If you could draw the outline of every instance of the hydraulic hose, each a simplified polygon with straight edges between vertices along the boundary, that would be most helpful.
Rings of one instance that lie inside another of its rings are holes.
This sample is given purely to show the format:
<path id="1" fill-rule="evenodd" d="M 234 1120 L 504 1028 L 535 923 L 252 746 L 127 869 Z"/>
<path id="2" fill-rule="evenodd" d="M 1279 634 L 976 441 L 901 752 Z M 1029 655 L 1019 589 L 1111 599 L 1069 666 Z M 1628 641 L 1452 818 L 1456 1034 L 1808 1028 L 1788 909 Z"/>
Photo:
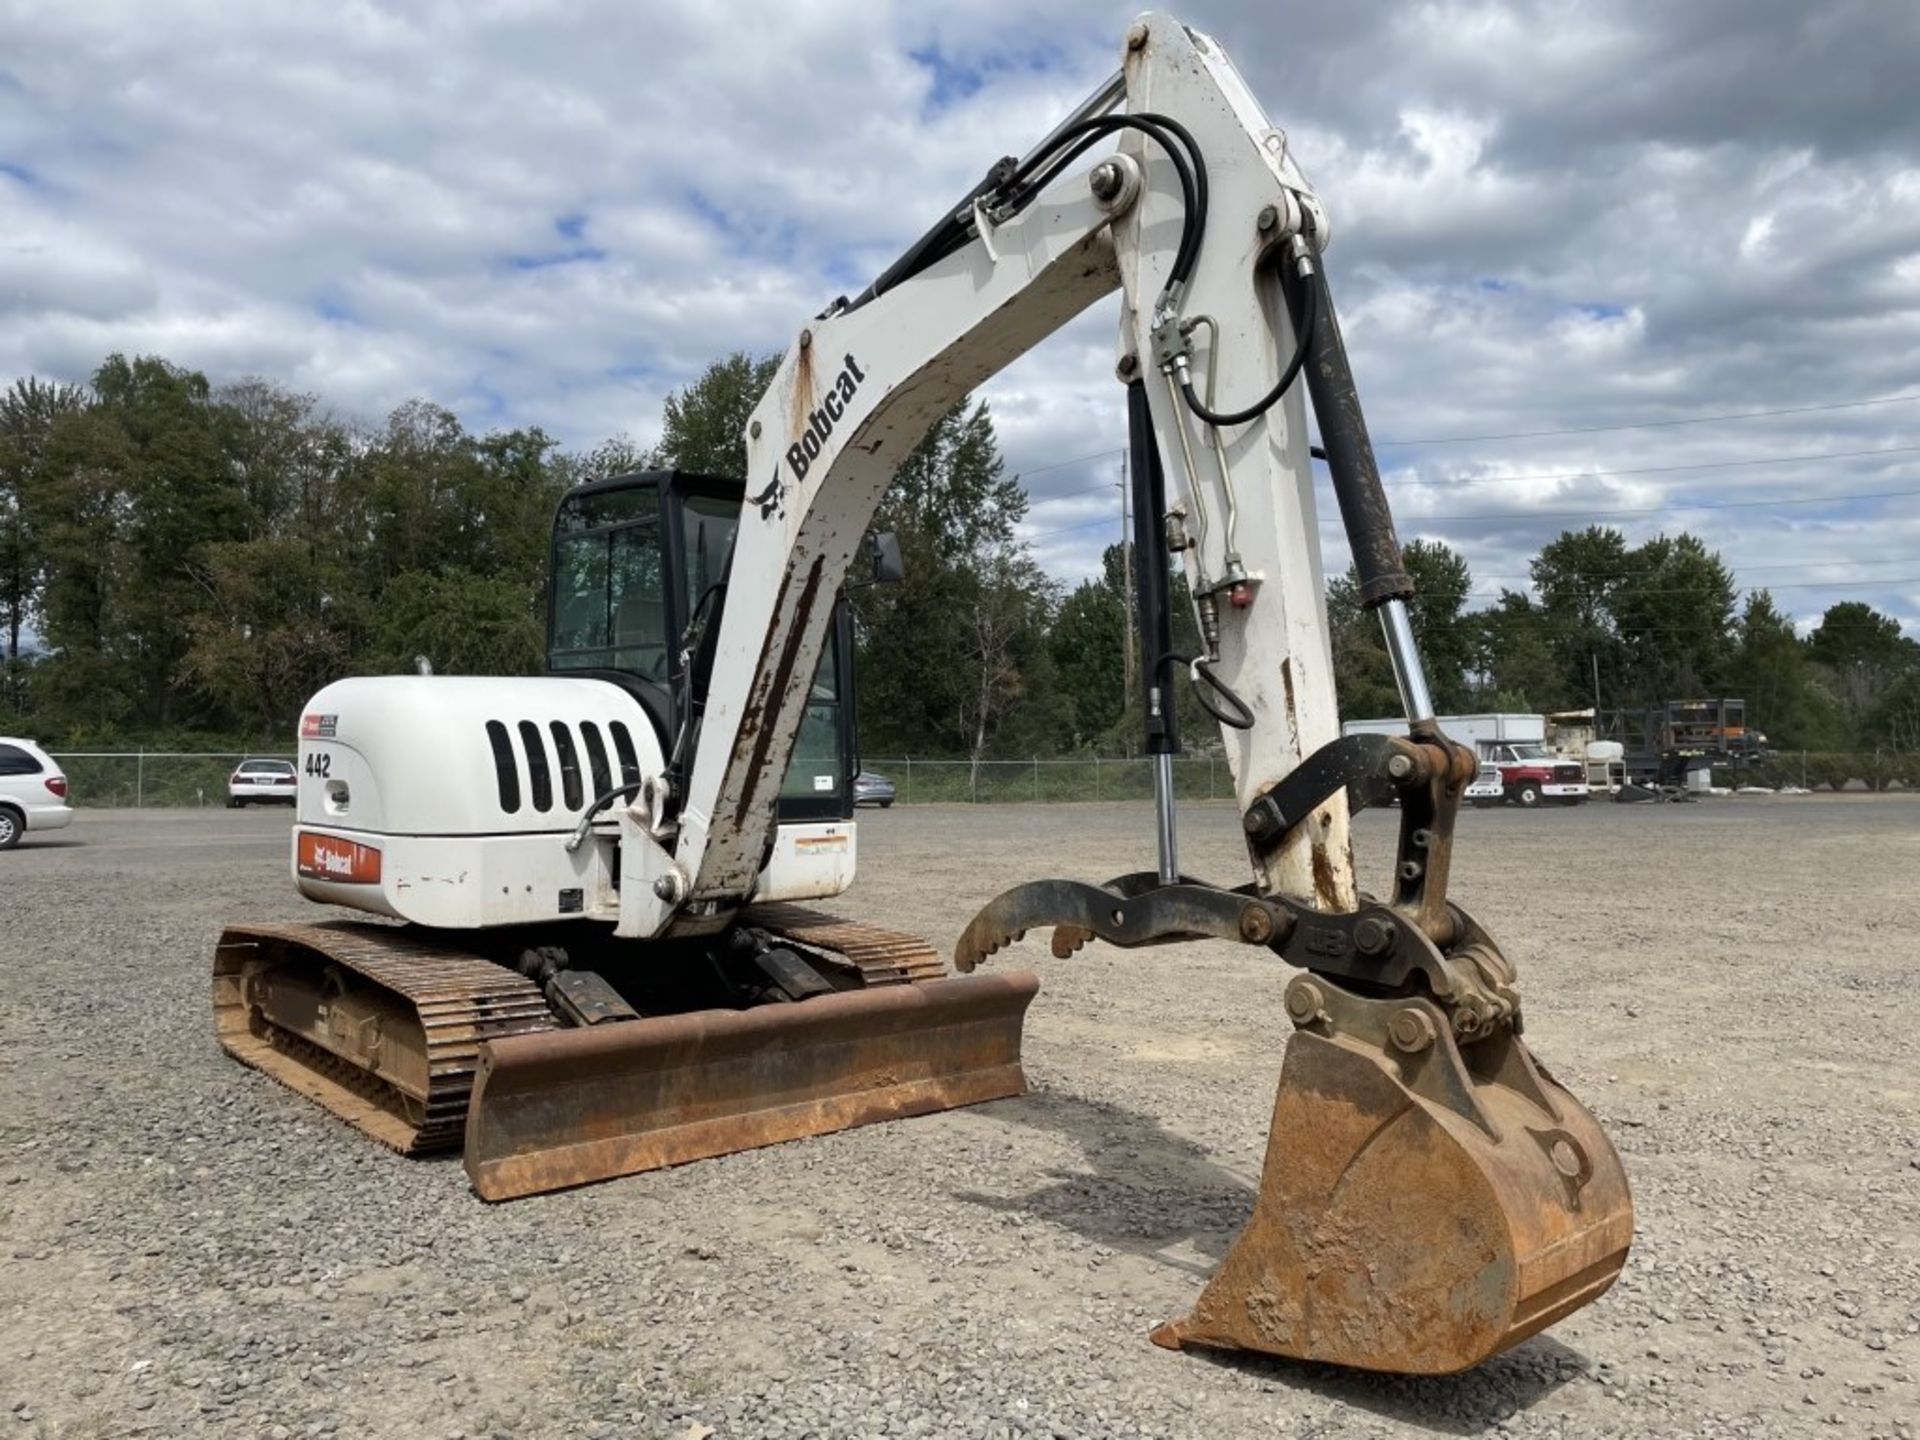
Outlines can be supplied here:
<path id="1" fill-rule="evenodd" d="M 1012 214 L 1021 212 L 1043 188 L 1102 137 L 1126 129 L 1139 131 L 1160 146 L 1169 158 L 1180 184 L 1184 211 L 1181 235 L 1168 280 L 1168 288 L 1185 283 L 1195 264 L 1205 224 L 1208 199 L 1206 173 L 1196 140 L 1183 124 L 1166 116 L 1145 112 L 1134 114 L 1092 116 L 1063 126 L 1042 148 L 1016 166 L 1004 160 L 950 212 L 845 308 L 853 310 L 936 264 L 970 243 L 971 207 L 980 198 L 1001 195 Z"/>
<path id="2" fill-rule="evenodd" d="M 1236 730 L 1251 730 L 1257 721 L 1254 712 L 1236 692 L 1213 672 L 1209 659 L 1169 653 L 1162 656 L 1160 663 L 1161 669 L 1176 662 L 1187 666 L 1195 700 L 1216 722 Z M 1222 702 L 1217 705 L 1210 695 Z"/>
<path id="3" fill-rule="evenodd" d="M 1191 412 L 1204 422 L 1216 427 L 1245 424 L 1261 416 L 1282 398 L 1299 374 L 1309 355 L 1318 318 L 1318 287 L 1308 283 L 1299 317 L 1295 320 L 1296 344 L 1292 354 L 1272 389 L 1257 402 L 1239 411 L 1216 412 L 1208 408 L 1197 395 L 1190 379 L 1181 381 L 1181 393 Z"/>
<path id="4" fill-rule="evenodd" d="M 569 852 L 576 850 L 585 839 L 597 814 L 617 799 L 629 796 L 641 790 L 643 782 L 636 781 L 612 789 L 594 798 L 586 808 L 577 826 L 564 847 Z"/>

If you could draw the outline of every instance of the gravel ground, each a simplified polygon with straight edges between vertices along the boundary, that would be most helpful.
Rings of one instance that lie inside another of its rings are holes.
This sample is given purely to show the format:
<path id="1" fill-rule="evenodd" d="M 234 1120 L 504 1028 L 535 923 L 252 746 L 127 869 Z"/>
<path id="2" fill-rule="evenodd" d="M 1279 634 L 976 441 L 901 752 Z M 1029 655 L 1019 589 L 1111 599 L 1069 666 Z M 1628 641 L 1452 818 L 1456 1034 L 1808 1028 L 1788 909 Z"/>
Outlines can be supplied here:
<path id="1" fill-rule="evenodd" d="M 85 813 L 71 830 L 0 859 L 0 1185 L 0 1436 L 859 1436 L 1823 1435 L 1913 1437 L 1920 1420 L 1920 952 L 1909 893 L 1920 868 L 1920 804 L 1897 797 L 1818 797 L 1464 816 L 1455 890 L 1519 961 L 1534 1046 L 1611 1130 L 1636 1188 L 1640 1235 L 1623 1279 L 1603 1301 L 1467 1376 L 1415 1382 L 1258 1359 L 1210 1360 L 1150 1346 L 1149 1325 L 1183 1311 L 1248 1209 L 1285 1037 L 1280 969 L 1225 945 L 1125 954 L 1098 947 L 1058 963 L 1033 941 L 1015 952 L 1045 977 L 1027 1034 L 1031 1096 L 492 1208 L 470 1198 L 458 1162 L 397 1159 L 218 1053 L 209 1032 L 206 971 L 222 920 L 314 918 L 284 877 L 285 816 L 248 812 Z M 842 908 L 951 943 L 975 906 L 1006 884 L 1044 872 L 1096 878 L 1150 863 L 1150 816 L 1135 806 L 898 809 L 862 819 L 862 878 Z M 1243 872 L 1229 809 L 1194 806 L 1185 821 L 1185 868 L 1237 883 Z M 1392 818 L 1363 816 L 1365 858 L 1386 856 Z"/>

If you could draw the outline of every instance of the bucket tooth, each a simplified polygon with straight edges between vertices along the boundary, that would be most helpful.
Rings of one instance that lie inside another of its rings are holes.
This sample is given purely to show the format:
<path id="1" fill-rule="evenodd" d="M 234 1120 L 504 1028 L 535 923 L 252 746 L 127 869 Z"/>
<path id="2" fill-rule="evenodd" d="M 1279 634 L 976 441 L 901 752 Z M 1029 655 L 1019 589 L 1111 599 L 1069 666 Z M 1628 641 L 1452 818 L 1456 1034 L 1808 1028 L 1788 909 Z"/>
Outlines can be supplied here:
<path id="1" fill-rule="evenodd" d="M 1019 1040 L 1024 1014 L 1039 985 L 1029 971 L 854 990 L 742 1011 L 713 1010 L 503 1039 L 483 1046 L 467 1119 L 465 1163 L 475 1191 L 486 1200 L 509 1199 L 795 1139 L 1025 1093 Z"/>
<path id="2" fill-rule="evenodd" d="M 1632 1235 L 1632 1204 L 1619 1158 L 1590 1112 L 1542 1072 L 1510 1029 L 1461 1048 L 1450 1032 L 1445 1012 L 1426 999 L 1372 1000 L 1348 994 L 1319 976 L 1300 976 L 1288 991 L 1289 1010 L 1300 1027 L 1287 1047 L 1255 1211 L 1187 1317 L 1160 1326 L 1152 1337 L 1163 1346 L 1241 1349 L 1409 1375 L 1461 1371 L 1520 1341 L 1603 1294 L 1622 1269 Z"/>

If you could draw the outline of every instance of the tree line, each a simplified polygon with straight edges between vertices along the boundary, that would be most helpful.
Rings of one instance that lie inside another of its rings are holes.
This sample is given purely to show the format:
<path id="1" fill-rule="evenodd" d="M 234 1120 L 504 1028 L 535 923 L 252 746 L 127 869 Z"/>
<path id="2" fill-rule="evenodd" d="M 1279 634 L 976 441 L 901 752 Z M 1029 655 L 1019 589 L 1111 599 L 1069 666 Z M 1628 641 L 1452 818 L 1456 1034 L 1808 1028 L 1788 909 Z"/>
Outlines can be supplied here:
<path id="1" fill-rule="evenodd" d="M 1472 576 L 1465 559 L 1442 543 L 1414 540 L 1403 553 L 1418 590 L 1411 607 L 1440 712 L 1494 711 L 1635 710 L 1674 700 L 1740 698 L 1747 702 L 1747 722 L 1765 732 L 1774 749 L 1833 751 L 1920 749 L 1920 644 L 1903 635 L 1899 620 L 1857 600 L 1832 604 L 1804 638 L 1765 588 L 1741 591 L 1732 571 L 1705 541 L 1690 533 L 1659 535 L 1633 546 L 1616 528 L 1597 526 L 1563 532 L 1531 558 L 1526 589 L 1502 588 L 1490 603 L 1474 609 Z M 1343 716 L 1394 715 L 1399 701 L 1376 623 L 1357 604 L 1357 582 L 1352 572 L 1329 585 L 1329 612 Z"/>
<path id="2" fill-rule="evenodd" d="M 109 356 L 84 387 L 23 378 L 0 395 L 0 727 L 62 746 L 286 744 L 306 696 L 339 675 L 409 671 L 422 655 L 441 673 L 535 673 L 543 667 L 546 551 L 552 507 L 570 485 L 645 465 L 742 475 L 745 421 L 777 367 L 777 358 L 732 354 L 666 401 L 660 444 L 645 451 L 623 438 L 571 452 L 536 427 L 474 433 L 443 407 L 411 400 L 376 427 L 344 421 L 312 397 L 263 379 L 221 386 L 161 358 Z M 1416 540 L 1406 553 L 1420 591 L 1413 608 L 1440 709 L 1556 710 L 1737 694 L 1777 745 L 1808 749 L 1920 748 L 1920 650 L 1893 619 L 1857 602 L 1832 606 L 1804 640 L 1764 590 L 1741 596 L 1731 571 L 1702 539 L 1685 533 L 1630 545 L 1617 530 L 1565 532 L 1529 561 L 1530 584 L 1478 606 L 1466 560 L 1443 544 Z M 1028 497 L 1002 463 L 988 406 L 969 401 L 943 417 L 899 469 L 873 523 L 900 536 L 906 581 L 850 589 L 860 653 L 860 728 L 867 754 L 973 757 L 1130 752 L 1137 747 L 1137 701 L 1128 694 L 1127 554 L 1109 546 L 1100 574 L 1069 588 L 1043 572 L 1018 534 Z M 1344 715 L 1390 715 L 1397 704 L 1384 650 L 1350 573 L 1329 583 L 1331 642 Z M 1184 693 L 1180 702 L 1189 744 L 1210 743 L 1212 726 Z M 1179 649 L 1195 640 L 1176 576 Z"/>

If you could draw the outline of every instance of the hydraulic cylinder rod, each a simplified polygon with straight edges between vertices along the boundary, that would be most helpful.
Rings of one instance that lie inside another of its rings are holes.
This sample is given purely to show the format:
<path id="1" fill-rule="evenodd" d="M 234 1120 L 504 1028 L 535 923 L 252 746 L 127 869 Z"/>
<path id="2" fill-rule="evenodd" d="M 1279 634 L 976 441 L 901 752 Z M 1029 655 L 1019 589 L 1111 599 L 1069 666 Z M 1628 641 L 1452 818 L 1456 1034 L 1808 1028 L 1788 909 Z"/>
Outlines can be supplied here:
<path id="1" fill-rule="evenodd" d="M 1170 596 L 1170 563 L 1165 537 L 1165 485 L 1143 381 L 1128 384 L 1130 484 L 1133 509 L 1133 572 L 1135 617 L 1140 648 L 1140 673 L 1146 747 L 1153 759 L 1160 881 L 1170 885 L 1178 880 L 1177 846 L 1172 760 L 1180 747 L 1174 691 Z"/>
<path id="2" fill-rule="evenodd" d="M 1433 703 L 1405 604 L 1415 592 L 1411 577 L 1406 570 L 1324 271 L 1316 262 L 1302 282 L 1315 288 L 1315 319 L 1305 371 L 1332 483 L 1358 575 L 1362 605 L 1379 611 L 1387 649 L 1406 716 L 1410 723 L 1433 718 Z"/>

